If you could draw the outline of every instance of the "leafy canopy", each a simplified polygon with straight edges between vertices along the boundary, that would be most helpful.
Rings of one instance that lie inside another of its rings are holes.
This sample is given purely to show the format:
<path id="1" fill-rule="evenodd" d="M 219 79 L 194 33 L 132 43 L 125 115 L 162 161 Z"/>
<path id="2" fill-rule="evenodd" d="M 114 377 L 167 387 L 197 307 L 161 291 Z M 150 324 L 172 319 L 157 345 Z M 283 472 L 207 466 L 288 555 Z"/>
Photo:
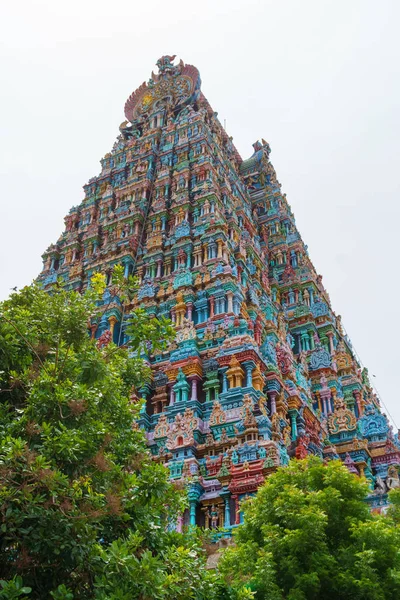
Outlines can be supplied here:
<path id="1" fill-rule="evenodd" d="M 147 450 L 143 433 L 133 425 L 142 405 L 130 399 L 132 387 L 140 388 L 150 375 L 140 355 L 143 348 L 164 348 L 173 330 L 168 320 L 149 319 L 140 309 L 131 316 L 135 331 L 128 350 L 111 344 L 101 348 L 88 336 L 88 321 L 99 316 L 99 300 L 104 290 L 104 276 L 95 275 L 89 292 L 82 295 L 56 286 L 47 294 L 34 284 L 14 294 L 0 305 L 0 569 L 2 576 L 0 598 L 55 599 L 59 600 L 86 599 L 116 600 L 131 599 L 211 598 L 210 577 L 202 573 L 203 555 L 197 538 L 170 532 L 168 525 L 185 506 L 185 497 L 170 485 L 166 468 L 152 460 Z M 120 294 L 130 294 L 136 285 L 133 279 L 125 283 L 118 268 L 113 281 Z"/>
<path id="2" fill-rule="evenodd" d="M 230 590 L 231 598 L 254 598 L 269 600 L 393 600 L 400 597 L 400 531 L 391 517 L 372 515 L 366 502 L 367 486 L 363 481 L 353 475 L 337 460 L 324 465 L 319 459 L 313 457 L 302 461 L 291 461 L 289 466 L 271 475 L 255 496 L 244 505 L 244 523 L 235 536 L 236 546 L 228 549 L 220 563 L 220 575 Z"/>

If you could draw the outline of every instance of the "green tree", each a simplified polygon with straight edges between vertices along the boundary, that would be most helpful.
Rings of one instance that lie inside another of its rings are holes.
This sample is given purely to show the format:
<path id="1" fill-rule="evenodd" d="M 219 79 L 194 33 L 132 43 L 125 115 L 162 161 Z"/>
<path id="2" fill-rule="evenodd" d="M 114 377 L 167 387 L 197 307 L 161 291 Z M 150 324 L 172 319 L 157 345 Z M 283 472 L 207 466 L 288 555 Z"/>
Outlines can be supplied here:
<path id="1" fill-rule="evenodd" d="M 389 491 L 390 506 L 388 511 L 388 515 L 394 520 L 397 525 L 400 525 L 400 488 Z"/>
<path id="2" fill-rule="evenodd" d="M 170 485 L 166 469 L 152 460 L 146 446 L 144 435 L 134 424 L 142 405 L 130 399 L 132 386 L 140 387 L 149 375 L 149 370 L 138 355 L 143 348 L 161 349 L 170 339 L 172 328 L 167 320 L 148 319 L 140 309 L 132 315 L 132 344 L 128 350 L 111 344 L 101 348 L 88 336 L 88 321 L 97 316 L 99 295 L 104 289 L 104 277 L 95 275 L 90 292 L 82 295 L 57 285 L 47 294 L 34 284 L 13 295 L 0 305 L 0 546 L 1 598 L 27 597 L 31 599 L 55 598 L 59 600 L 85 599 L 118 600 L 135 598 L 148 599 L 184 599 L 212 597 L 209 587 L 211 579 L 200 570 L 204 560 L 198 538 L 169 531 L 169 525 L 184 505 L 185 497 Z M 116 269 L 114 283 L 124 292 L 120 269 Z M 125 287 L 130 294 L 136 283 L 131 279 Z"/>
<path id="3" fill-rule="evenodd" d="M 291 461 L 289 466 L 274 473 L 258 491 L 255 497 L 244 503 L 244 523 L 235 536 L 236 545 L 225 552 L 219 566 L 222 579 L 230 591 L 230 598 L 244 598 L 251 597 L 268 600 L 393 600 L 400 597 L 400 531 L 391 517 L 372 515 L 366 502 L 367 486 L 363 481 L 353 475 L 337 460 L 324 465 L 319 459 L 313 457 L 302 461 Z"/>

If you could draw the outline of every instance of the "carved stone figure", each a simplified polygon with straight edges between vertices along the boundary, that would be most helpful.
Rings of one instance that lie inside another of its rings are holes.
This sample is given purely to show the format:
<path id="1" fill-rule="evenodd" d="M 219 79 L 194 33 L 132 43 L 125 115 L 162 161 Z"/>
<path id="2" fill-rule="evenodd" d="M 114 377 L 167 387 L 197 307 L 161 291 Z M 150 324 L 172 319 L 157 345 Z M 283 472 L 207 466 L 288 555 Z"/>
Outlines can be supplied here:
<path id="1" fill-rule="evenodd" d="M 389 466 L 388 471 L 388 475 L 386 479 L 386 483 L 388 490 L 394 489 L 400 487 L 400 482 L 399 475 L 398 471 L 396 467 L 392 465 L 393 466 Z"/>

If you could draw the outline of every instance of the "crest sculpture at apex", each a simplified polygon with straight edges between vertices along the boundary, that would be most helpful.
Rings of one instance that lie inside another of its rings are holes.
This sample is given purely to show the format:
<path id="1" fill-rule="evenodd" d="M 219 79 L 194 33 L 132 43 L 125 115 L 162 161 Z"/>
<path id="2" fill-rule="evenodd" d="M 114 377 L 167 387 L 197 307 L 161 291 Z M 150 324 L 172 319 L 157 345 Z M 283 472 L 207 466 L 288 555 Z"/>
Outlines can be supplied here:
<path id="1" fill-rule="evenodd" d="M 243 161 L 203 94 L 198 69 L 174 60 L 176 56 L 165 56 L 157 61 L 158 70 L 130 96 L 125 105 L 125 120 L 112 150 L 101 161 L 101 173 L 84 185 L 85 199 L 66 216 L 66 231 L 44 254 L 44 269 L 39 279 L 45 288 L 61 277 L 68 288 L 84 290 L 94 272 L 105 272 L 110 286 L 113 265 L 123 263 L 126 275 L 137 274 L 141 285 L 137 296 L 124 306 L 109 286 L 104 296 L 105 315 L 90 327 L 99 344 L 126 343 L 125 325 L 131 309 L 142 305 L 149 316 L 164 315 L 171 318 L 177 329 L 176 339 L 165 352 L 146 356 L 153 373 L 152 383 L 139 391 L 146 401 L 140 421 L 155 459 L 168 465 L 172 480 L 187 484 L 190 506 L 177 525 L 195 523 L 209 528 L 230 527 L 241 522 L 240 500 L 255 492 L 269 474 L 292 457 L 302 458 L 311 453 L 328 460 L 340 458 L 350 471 L 368 479 L 371 505 L 378 511 L 387 505 L 387 490 L 399 485 L 400 446 L 398 436 L 394 435 L 370 386 L 367 369 L 361 369 L 339 319 L 331 308 L 329 297 L 310 259 L 269 158 L 270 148 L 265 140 L 255 142 L 252 157 Z"/>

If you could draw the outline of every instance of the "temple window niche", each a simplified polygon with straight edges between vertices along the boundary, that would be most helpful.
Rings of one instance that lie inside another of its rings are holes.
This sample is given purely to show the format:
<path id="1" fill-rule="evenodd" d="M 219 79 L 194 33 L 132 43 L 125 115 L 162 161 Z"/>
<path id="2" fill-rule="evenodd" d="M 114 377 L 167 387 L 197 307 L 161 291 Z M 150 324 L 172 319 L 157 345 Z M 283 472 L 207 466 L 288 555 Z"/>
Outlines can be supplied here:
<path id="1" fill-rule="evenodd" d="M 215 241 L 211 241 L 208 246 L 208 259 L 212 259 L 217 257 L 217 245 Z"/>
<path id="2" fill-rule="evenodd" d="M 52 255 L 50 265 L 50 269 L 57 271 L 59 267 L 59 261 L 58 257 Z"/>
<path id="3" fill-rule="evenodd" d="M 216 296 L 215 299 L 215 314 L 224 314 L 226 311 L 226 300 L 225 295 L 221 296 Z"/>

